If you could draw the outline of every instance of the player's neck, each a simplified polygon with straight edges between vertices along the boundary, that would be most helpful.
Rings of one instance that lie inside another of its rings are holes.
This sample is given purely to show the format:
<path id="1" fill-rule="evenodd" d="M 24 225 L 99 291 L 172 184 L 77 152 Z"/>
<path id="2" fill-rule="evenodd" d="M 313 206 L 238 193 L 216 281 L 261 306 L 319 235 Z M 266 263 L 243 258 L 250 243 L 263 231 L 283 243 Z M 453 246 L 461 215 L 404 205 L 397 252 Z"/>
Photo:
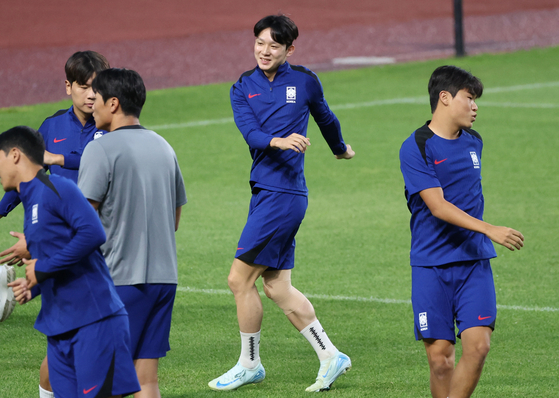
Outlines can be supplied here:
<path id="1" fill-rule="evenodd" d="M 17 192 L 20 192 L 20 183 L 26 183 L 34 179 L 42 168 L 42 166 L 29 162 L 24 167 L 20 168 L 19 176 L 18 180 L 16 184 L 16 188 Z"/>
<path id="2" fill-rule="evenodd" d="M 73 107 L 74 113 L 82 125 L 82 126 L 86 126 L 85 125 L 90 118 L 92 118 L 92 114 L 90 113 L 85 113 L 80 110 L 75 106 Z"/>
<path id="3" fill-rule="evenodd" d="M 451 140 L 456 139 L 460 136 L 461 127 L 455 124 L 451 119 L 439 116 L 435 113 L 432 120 L 429 125 L 429 128 L 437 135 L 445 139 Z"/>
<path id="4" fill-rule="evenodd" d="M 113 131 L 119 128 L 123 127 L 136 125 L 140 125 L 140 122 L 138 117 L 121 114 L 115 114 L 111 122 L 109 129 L 109 131 Z"/>

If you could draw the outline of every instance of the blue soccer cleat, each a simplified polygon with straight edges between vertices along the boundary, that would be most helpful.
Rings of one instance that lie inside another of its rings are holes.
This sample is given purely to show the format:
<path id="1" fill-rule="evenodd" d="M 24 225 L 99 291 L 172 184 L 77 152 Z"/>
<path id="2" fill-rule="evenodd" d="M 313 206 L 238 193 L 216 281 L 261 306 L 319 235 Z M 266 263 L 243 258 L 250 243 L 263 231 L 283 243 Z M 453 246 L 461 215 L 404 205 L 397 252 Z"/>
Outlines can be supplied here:
<path id="1" fill-rule="evenodd" d="M 337 378 L 351 369 L 352 364 L 350 358 L 346 355 L 338 351 L 338 353 L 333 357 L 329 359 L 321 361 L 321 363 L 315 383 L 307 388 L 306 389 L 307 392 L 318 392 L 328 390 Z"/>
<path id="2" fill-rule="evenodd" d="M 248 384 L 259 383 L 265 379 L 265 370 L 261 363 L 253 369 L 246 368 L 237 363 L 233 368 L 221 376 L 209 382 L 208 385 L 211 389 L 218 391 L 227 390 L 234 390 L 244 385 Z"/>

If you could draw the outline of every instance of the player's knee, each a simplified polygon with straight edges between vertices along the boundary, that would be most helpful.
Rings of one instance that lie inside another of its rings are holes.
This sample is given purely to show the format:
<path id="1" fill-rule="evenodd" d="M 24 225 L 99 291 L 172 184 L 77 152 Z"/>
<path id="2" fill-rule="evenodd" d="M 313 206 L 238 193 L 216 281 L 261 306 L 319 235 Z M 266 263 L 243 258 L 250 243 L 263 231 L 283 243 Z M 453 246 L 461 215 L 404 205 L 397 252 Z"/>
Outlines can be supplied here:
<path id="1" fill-rule="evenodd" d="M 230 289 L 233 293 L 234 295 L 242 292 L 247 289 L 249 285 L 245 279 L 241 278 L 238 274 L 232 273 L 230 273 L 228 277 L 228 285 Z"/>
<path id="2" fill-rule="evenodd" d="M 453 372 L 455 364 L 454 363 L 454 356 L 450 357 L 446 355 L 440 354 L 438 355 L 433 355 L 429 357 L 429 363 L 431 371 L 437 378 L 442 379 L 446 378 L 449 372 Z"/>
<path id="3" fill-rule="evenodd" d="M 463 356 L 466 356 L 478 361 L 479 362 L 484 362 L 490 350 L 490 341 L 479 341 L 474 344 L 470 344 L 469 348 L 464 347 Z"/>

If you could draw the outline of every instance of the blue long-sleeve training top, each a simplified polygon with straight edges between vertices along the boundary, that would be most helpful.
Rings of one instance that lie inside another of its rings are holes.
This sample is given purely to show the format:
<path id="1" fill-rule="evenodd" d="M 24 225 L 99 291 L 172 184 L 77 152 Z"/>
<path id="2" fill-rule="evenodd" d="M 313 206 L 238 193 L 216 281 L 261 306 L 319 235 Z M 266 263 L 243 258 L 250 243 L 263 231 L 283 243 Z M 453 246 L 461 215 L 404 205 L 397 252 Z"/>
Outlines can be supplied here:
<path id="1" fill-rule="evenodd" d="M 335 155 L 343 154 L 347 149 L 342 136 L 339 121 L 330 109 L 324 97 L 321 84 L 317 76 L 310 70 L 302 66 L 293 66 L 286 62 L 280 66 L 272 82 L 270 82 L 262 70 L 258 67 L 244 73 L 231 88 L 230 95 L 235 122 L 249 146 L 253 161 L 250 178 L 251 186 L 273 191 L 307 195 L 308 191 L 306 185 L 304 173 L 304 155 L 291 150 L 284 151 L 270 148 L 269 144 L 273 137 L 285 138 L 294 133 L 306 136 L 309 116 L 309 112 L 313 117 L 330 148 Z"/>
<path id="2" fill-rule="evenodd" d="M 90 324 L 113 314 L 124 307 L 118 295 L 99 247 L 107 239 L 104 230 L 97 214 L 73 181 L 57 175 L 48 175 L 41 169 L 33 180 L 20 184 L 20 196 L 25 210 L 24 227 L 28 249 L 33 259 L 37 259 L 35 272 L 40 289 L 42 302 L 41 310 L 34 325 L 36 329 L 48 336 L 54 336 Z"/>
<path id="3" fill-rule="evenodd" d="M 46 166 L 50 173 L 64 176 L 77 183 L 80 160 L 86 145 L 91 141 L 105 134 L 107 132 L 97 129 L 93 118 L 91 118 L 82 126 L 72 107 L 65 110 L 61 110 L 44 120 L 38 131 L 42 134 L 45 144 L 46 150 L 55 154 L 62 154 L 64 157 L 64 166 L 54 165 Z M 15 208 L 20 202 L 17 191 L 12 191 L 5 194 L 0 202 L 0 215 L 5 216 Z"/>

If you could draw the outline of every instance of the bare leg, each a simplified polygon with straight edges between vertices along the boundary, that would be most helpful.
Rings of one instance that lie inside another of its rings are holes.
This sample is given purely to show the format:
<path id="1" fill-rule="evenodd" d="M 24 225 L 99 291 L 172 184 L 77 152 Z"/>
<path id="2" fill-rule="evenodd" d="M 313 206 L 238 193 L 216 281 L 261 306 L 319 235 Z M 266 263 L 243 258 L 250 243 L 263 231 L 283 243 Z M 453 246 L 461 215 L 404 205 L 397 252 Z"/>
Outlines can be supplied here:
<path id="1" fill-rule="evenodd" d="M 455 352 L 455 347 L 450 341 L 444 340 L 424 339 L 424 344 L 426 349 L 430 370 L 430 387 L 433 398 L 447 398 L 449 395 L 451 383 L 454 374 Z"/>
<path id="2" fill-rule="evenodd" d="M 451 398 L 467 398 L 471 396 L 479 381 L 486 358 L 490 349 L 490 340 L 492 332 L 491 328 L 487 327 L 474 327 L 464 330 L 461 335 L 462 341 L 463 353 L 456 367 L 452 381 L 449 396 Z"/>
<path id="3" fill-rule="evenodd" d="M 161 397 L 158 384 L 158 363 L 159 359 L 136 359 L 134 362 L 139 382 L 141 387 L 141 391 L 134 394 L 134 398 L 159 398 Z"/>
<path id="4" fill-rule="evenodd" d="M 234 259 L 228 279 L 228 284 L 235 297 L 237 311 L 237 315 L 240 331 L 244 333 L 255 333 L 260 332 L 263 315 L 262 303 L 257 289 L 255 285 L 256 281 L 268 267 L 260 265 L 250 265 L 238 259 Z"/>
<path id="5" fill-rule="evenodd" d="M 267 297 L 271 299 L 282 309 L 289 320 L 298 331 L 302 330 L 317 319 L 314 308 L 308 299 L 299 291 L 291 285 L 291 270 L 280 270 L 268 269 L 262 275 L 264 283 L 264 289 Z"/>

